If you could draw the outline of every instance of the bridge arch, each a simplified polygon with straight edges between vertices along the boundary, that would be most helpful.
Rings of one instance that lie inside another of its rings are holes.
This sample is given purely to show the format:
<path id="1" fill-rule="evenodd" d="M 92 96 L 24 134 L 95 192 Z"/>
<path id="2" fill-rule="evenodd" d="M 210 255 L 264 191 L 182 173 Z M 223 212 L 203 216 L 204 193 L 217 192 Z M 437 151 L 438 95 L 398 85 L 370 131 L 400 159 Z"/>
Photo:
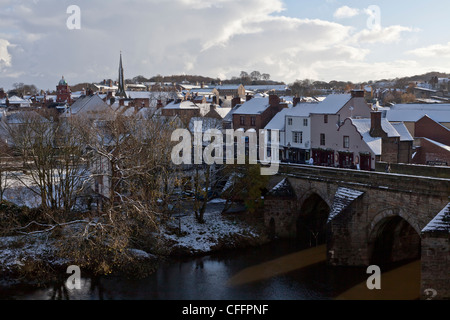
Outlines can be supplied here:
<path id="1" fill-rule="evenodd" d="M 330 206 L 324 198 L 317 192 L 311 190 L 302 197 L 302 201 L 299 202 L 299 210 L 296 221 L 296 235 L 299 242 L 302 246 L 314 246 L 324 244 L 326 243 L 326 231 L 327 221 L 330 211 Z"/>
<path id="2" fill-rule="evenodd" d="M 420 259 L 421 253 L 421 241 L 420 230 L 412 217 L 399 208 L 390 208 L 379 213 L 373 220 L 370 226 L 368 237 L 369 260 L 371 264 L 382 265 L 388 265 L 397 262 Z"/>

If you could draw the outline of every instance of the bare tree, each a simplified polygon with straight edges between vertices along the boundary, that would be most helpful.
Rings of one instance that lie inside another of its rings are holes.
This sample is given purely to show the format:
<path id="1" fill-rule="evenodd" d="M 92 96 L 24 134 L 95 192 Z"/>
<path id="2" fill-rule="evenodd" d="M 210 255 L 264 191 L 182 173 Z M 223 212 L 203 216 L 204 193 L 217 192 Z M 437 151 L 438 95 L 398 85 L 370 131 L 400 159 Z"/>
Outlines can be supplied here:
<path id="1" fill-rule="evenodd" d="M 79 139 L 78 125 L 72 121 L 63 122 L 51 117 L 52 121 L 35 112 L 20 112 L 15 115 L 15 120 L 8 124 L 8 134 L 23 164 L 23 168 L 32 182 L 31 186 L 27 180 L 17 174 L 16 178 L 26 187 L 41 198 L 41 207 L 46 211 L 63 210 L 67 213 L 74 208 L 77 199 L 85 187 L 87 169 L 83 158 L 84 148 Z"/>

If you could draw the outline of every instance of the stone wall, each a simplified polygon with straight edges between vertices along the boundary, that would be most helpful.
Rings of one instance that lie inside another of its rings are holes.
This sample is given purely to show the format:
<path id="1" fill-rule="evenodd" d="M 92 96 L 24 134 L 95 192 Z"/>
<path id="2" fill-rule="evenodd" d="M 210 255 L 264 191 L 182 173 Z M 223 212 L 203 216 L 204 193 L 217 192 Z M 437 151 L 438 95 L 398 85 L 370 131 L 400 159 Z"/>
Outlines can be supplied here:
<path id="1" fill-rule="evenodd" d="M 450 167 L 431 166 L 421 165 L 397 164 L 391 164 L 391 172 L 400 174 L 430 177 L 434 177 L 441 178 L 450 179 Z M 378 162 L 376 165 L 376 171 L 381 172 L 385 172 L 387 162 Z"/>
<path id="2" fill-rule="evenodd" d="M 269 228 L 271 225 L 271 221 L 273 218 L 274 235 L 280 238 L 291 238 L 295 237 L 296 233 L 296 214 L 297 202 L 293 199 L 274 199 L 266 198 L 264 202 L 264 217 L 265 225 Z"/>
<path id="3" fill-rule="evenodd" d="M 421 299 L 450 299 L 450 279 L 449 275 L 450 269 L 450 252 L 449 248 L 450 244 L 450 239 L 449 234 L 439 234 L 427 233 L 422 235 L 422 254 L 421 261 L 422 265 L 421 276 L 422 280 L 421 287 Z M 434 289 L 436 296 L 431 295 Z"/>
<path id="4" fill-rule="evenodd" d="M 444 298 L 450 298 L 449 255 L 449 235 L 441 236 L 420 233 L 448 204 L 450 193 L 450 180 L 415 176 L 330 168 L 298 165 L 294 166 L 281 166 L 279 175 L 287 178 L 296 195 L 289 199 L 266 198 L 265 219 L 267 227 L 273 221 L 277 236 L 291 237 L 296 235 L 297 222 L 304 203 L 313 193 L 321 197 L 332 210 L 336 193 L 339 187 L 365 192 L 330 221 L 327 226 L 327 252 L 329 264 L 337 266 L 366 266 L 371 264 L 377 238 L 382 235 L 386 222 L 393 221 L 401 223 L 388 229 L 394 238 L 402 242 L 401 246 L 394 243 L 391 249 L 396 256 L 391 261 L 396 261 L 401 258 L 409 259 L 421 255 L 423 279 L 422 289 L 435 289 Z"/>

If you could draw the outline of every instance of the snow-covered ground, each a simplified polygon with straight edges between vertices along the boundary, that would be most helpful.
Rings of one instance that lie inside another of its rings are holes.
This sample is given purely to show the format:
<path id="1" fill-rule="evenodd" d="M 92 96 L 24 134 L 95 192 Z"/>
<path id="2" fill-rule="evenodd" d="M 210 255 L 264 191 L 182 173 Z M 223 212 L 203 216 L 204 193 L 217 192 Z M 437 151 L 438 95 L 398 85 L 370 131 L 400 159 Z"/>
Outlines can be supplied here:
<path id="1" fill-rule="evenodd" d="M 41 199 L 37 193 L 33 192 L 30 188 L 37 188 L 37 187 L 32 180 L 31 177 L 20 172 L 14 172 L 11 174 L 9 174 L 6 180 L 6 186 L 5 191 L 3 196 L 4 200 L 8 201 L 15 204 L 19 206 L 26 206 L 30 208 L 34 208 L 39 207 L 41 203 Z M 5 176 L 2 178 L 5 179 Z M 30 187 L 26 187 L 26 185 Z"/>
<path id="2" fill-rule="evenodd" d="M 69 262 L 62 259 L 55 259 L 55 256 L 52 251 L 55 246 L 52 240 L 42 235 L 35 235 L 31 236 L 13 236 L 0 238 L 0 273 L 16 273 L 29 263 L 44 263 L 53 266 L 62 266 L 67 264 Z M 0 278 L 0 286 L 6 286 L 13 283 L 12 279 Z"/>
<path id="3" fill-rule="evenodd" d="M 176 230 L 179 232 L 167 232 L 167 229 L 163 228 L 164 237 L 174 243 L 174 246 L 181 248 L 192 253 L 210 253 L 222 240 L 227 239 L 228 241 L 234 237 L 243 237 L 256 239 L 261 236 L 260 231 L 257 226 L 250 225 L 242 220 L 236 215 L 221 214 L 225 200 L 217 199 L 210 201 L 204 216 L 205 224 L 198 224 L 193 213 L 178 219 L 174 219 L 169 225 L 171 230 Z M 181 225 L 181 234 L 179 229 Z"/>
<path id="4" fill-rule="evenodd" d="M 238 216 L 245 213 L 222 214 L 225 200 L 217 199 L 210 202 L 204 216 L 205 224 L 199 224 L 192 212 L 179 219 L 176 218 L 169 222 L 167 226 L 161 226 L 161 235 L 177 253 L 194 254 L 204 254 L 212 252 L 224 245 L 239 247 L 243 239 L 253 243 L 260 243 L 262 238 L 257 225 L 249 225 Z M 54 258 L 53 250 L 56 246 L 53 239 L 41 234 L 42 235 L 12 236 L 0 238 L 0 272 L 13 272 L 25 266 L 27 262 L 44 262 L 54 266 L 64 266 L 71 263 L 67 260 Z M 130 249 L 130 253 L 135 254 L 137 258 L 157 258 L 151 254 L 140 250 Z M 177 231 L 181 225 L 181 234 Z"/>

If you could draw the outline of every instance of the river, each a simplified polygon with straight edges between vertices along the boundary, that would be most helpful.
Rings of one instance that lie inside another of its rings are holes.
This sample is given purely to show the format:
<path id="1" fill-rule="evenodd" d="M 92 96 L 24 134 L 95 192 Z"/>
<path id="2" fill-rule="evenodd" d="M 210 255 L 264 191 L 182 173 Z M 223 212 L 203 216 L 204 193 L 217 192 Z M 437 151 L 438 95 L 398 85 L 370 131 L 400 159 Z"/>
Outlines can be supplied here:
<path id="1" fill-rule="evenodd" d="M 325 246 L 304 250 L 300 250 L 293 241 L 278 241 L 267 245 L 256 248 L 224 252 L 202 257 L 181 259 L 163 262 L 155 273 L 144 279 L 136 280 L 111 276 L 96 278 L 83 278 L 81 290 L 67 290 L 63 284 L 51 285 L 45 288 L 36 288 L 29 286 L 21 286 L 0 290 L 0 299 L 35 300 L 65 299 L 76 300 L 320 300 L 343 299 L 396 299 L 404 300 L 417 299 L 419 295 L 420 264 L 416 262 L 388 272 L 382 282 L 382 289 L 376 292 L 368 290 L 365 284 L 370 275 L 366 274 L 366 268 L 332 267 L 325 264 Z"/>

